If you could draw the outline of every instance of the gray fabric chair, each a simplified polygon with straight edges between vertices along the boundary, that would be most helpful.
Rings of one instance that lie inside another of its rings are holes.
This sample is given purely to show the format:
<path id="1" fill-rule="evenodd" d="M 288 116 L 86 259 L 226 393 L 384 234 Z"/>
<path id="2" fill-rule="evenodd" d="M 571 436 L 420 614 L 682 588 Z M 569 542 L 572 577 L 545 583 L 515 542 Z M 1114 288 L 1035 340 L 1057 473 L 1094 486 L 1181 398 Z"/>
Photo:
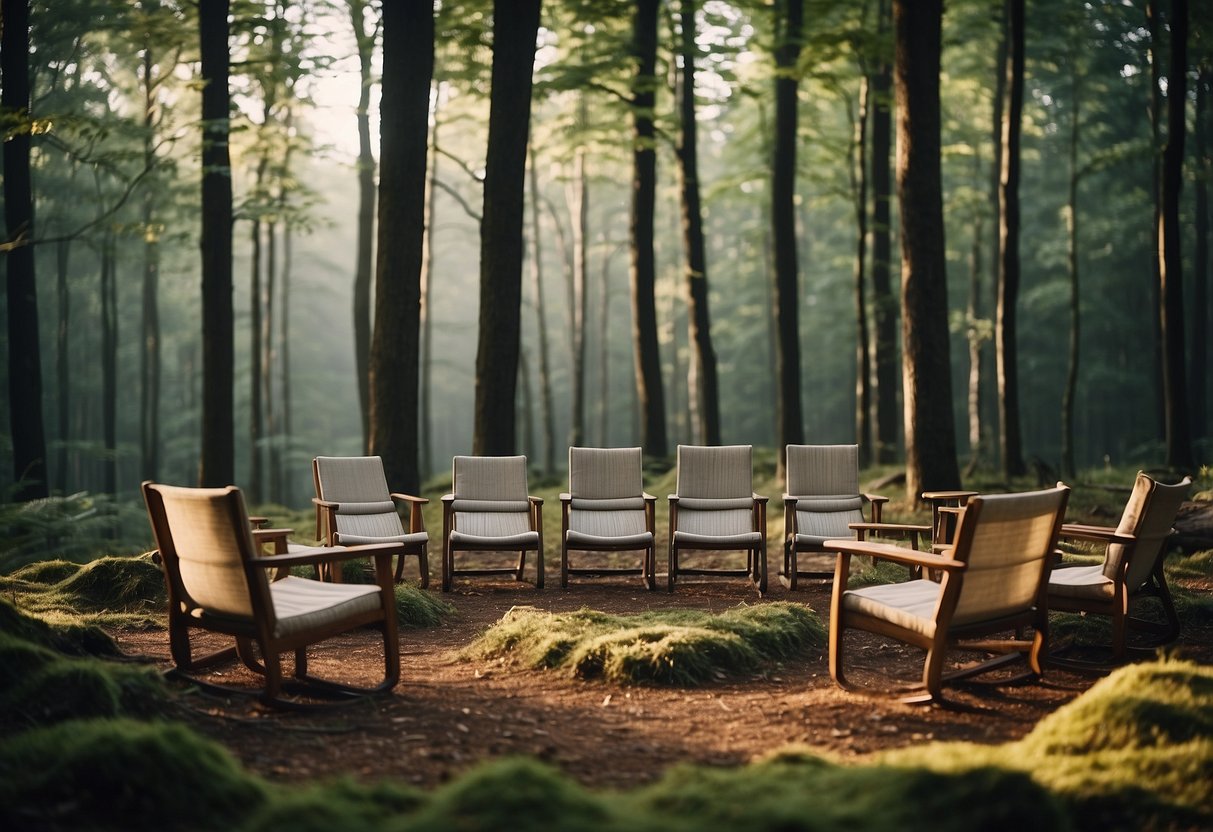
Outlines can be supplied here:
<path id="1" fill-rule="evenodd" d="M 835 556 L 821 549 L 825 540 L 856 536 L 850 524 L 867 522 L 881 524 L 883 504 L 889 501 L 887 497 L 861 493 L 859 486 L 858 445 L 788 445 L 785 451 L 786 492 L 783 496 L 784 508 L 784 563 L 779 578 L 790 590 L 796 590 L 799 578 L 829 579 L 834 575 Z M 864 518 L 863 507 L 866 502 L 871 505 L 871 519 Z"/>
<path id="2" fill-rule="evenodd" d="M 767 588 L 766 555 L 766 509 L 768 498 L 752 491 L 752 445 L 696 446 L 678 445 L 676 493 L 670 495 L 668 591 L 672 592 L 679 575 L 743 576 L 751 579 L 761 595 Z M 745 551 L 747 559 L 746 569 L 710 568 L 685 568 L 680 563 L 682 554 L 695 551 Z"/>
<path id="3" fill-rule="evenodd" d="M 444 592 L 450 591 L 454 576 L 513 574 L 518 581 L 523 580 L 527 551 L 536 552 L 536 588 L 544 588 L 542 528 L 542 499 L 528 495 L 526 456 L 492 457 L 454 456 L 452 466 L 452 493 L 443 496 L 443 554 L 442 587 Z M 519 552 L 517 567 L 456 568 L 456 552 Z"/>
<path id="4" fill-rule="evenodd" d="M 261 699 L 278 706 L 299 706 L 300 701 L 282 698 L 285 692 L 330 698 L 386 691 L 399 681 L 399 655 L 395 599 L 390 560 L 399 552 L 399 544 L 313 549 L 309 554 L 262 556 L 252 534 L 242 494 L 238 488 L 181 488 L 144 482 L 143 494 L 165 574 L 168 596 L 170 650 L 177 673 L 205 688 L 219 688 L 225 692 L 250 693 L 191 676 L 192 672 L 238 658 L 250 669 L 265 677 Z M 307 647 L 333 636 L 370 625 L 383 634 L 385 671 L 383 682 L 372 688 L 360 688 L 310 676 L 307 671 Z M 333 584 L 292 576 L 271 582 L 266 571 L 370 556 L 375 563 L 376 585 Z M 195 658 L 189 635 L 195 628 L 234 636 L 237 645 Z M 293 680 L 283 680 L 280 653 L 295 652 Z"/>
<path id="5" fill-rule="evenodd" d="M 561 587 L 567 587 L 569 575 L 602 576 L 629 574 L 640 574 L 647 588 L 654 589 L 655 557 L 654 529 L 656 497 L 643 491 L 642 449 L 638 447 L 609 449 L 569 447 L 569 492 L 560 494 L 562 509 Z M 571 567 L 569 551 L 604 553 L 638 551 L 642 553 L 641 567 Z"/>
<path id="6" fill-rule="evenodd" d="M 402 581 L 405 555 L 418 557 L 420 586 L 425 589 L 429 585 L 428 534 L 425 529 L 422 508 L 429 500 L 411 495 L 390 492 L 380 456 L 343 457 L 318 456 L 313 461 L 313 474 L 316 496 L 313 501 L 316 508 L 317 536 L 329 546 L 344 546 L 380 543 L 398 543 L 401 551 L 394 578 Z M 409 530 L 405 531 L 394 501 L 408 504 L 410 513 Z M 330 577 L 339 580 L 339 572 Z"/>
<path id="7" fill-rule="evenodd" d="M 1113 662 L 1125 659 L 1127 629 L 1146 631 L 1156 636 L 1149 644 L 1151 648 L 1178 638 L 1180 625 L 1163 571 L 1168 537 L 1173 533 L 1172 524 L 1191 487 L 1192 479 L 1187 477 L 1177 484 L 1164 484 L 1139 471 L 1132 492 L 1116 528 L 1074 524 L 1063 525 L 1062 538 L 1098 542 L 1106 546 L 1104 563 L 1092 565 L 1062 565 L 1053 570 L 1047 587 L 1050 610 L 1101 614 L 1111 618 Z M 1130 615 L 1132 605 L 1151 596 L 1161 604 L 1165 622 L 1157 622 Z"/>
<path id="8" fill-rule="evenodd" d="M 844 636 L 848 629 L 860 629 L 899 640 L 926 650 L 922 684 L 906 697 L 907 702 L 924 702 L 939 698 L 942 682 L 983 673 L 1026 655 L 1030 675 L 1039 675 L 1047 644 L 1046 592 L 1048 576 L 1070 489 L 1061 484 L 1050 490 L 972 498 L 962 512 L 953 544 L 940 554 L 919 552 L 887 544 L 849 540 L 828 540 L 822 546 L 838 554 L 832 598 L 829 641 L 830 673 L 841 687 L 851 689 L 844 672 Z M 925 579 L 847 590 L 851 558 L 857 554 L 942 572 L 941 582 Z M 958 646 L 1004 655 L 944 675 L 943 662 L 949 648 Z M 1014 633 L 1011 638 L 973 640 L 1006 632 Z M 1020 634 L 1028 625 L 1034 629 L 1030 641 Z"/>

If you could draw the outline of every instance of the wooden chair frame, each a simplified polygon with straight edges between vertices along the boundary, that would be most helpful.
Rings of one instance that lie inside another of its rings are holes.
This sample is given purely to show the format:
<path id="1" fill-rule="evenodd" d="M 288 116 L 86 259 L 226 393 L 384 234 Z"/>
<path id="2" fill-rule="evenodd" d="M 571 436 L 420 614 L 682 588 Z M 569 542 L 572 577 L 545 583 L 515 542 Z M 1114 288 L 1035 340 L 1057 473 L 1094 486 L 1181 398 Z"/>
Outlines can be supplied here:
<path id="1" fill-rule="evenodd" d="M 572 546 L 568 542 L 571 503 L 574 497 L 565 491 L 558 496 L 561 502 L 561 588 L 567 588 L 569 576 L 602 577 L 625 575 L 641 575 L 644 584 L 649 591 L 655 588 L 655 512 L 656 496 L 643 492 L 641 496 L 644 500 L 645 524 L 650 537 L 649 543 L 642 547 L 642 559 L 640 567 L 572 567 L 569 556 L 570 551 L 589 552 L 618 552 L 635 551 L 639 548 L 633 543 L 600 542 L 592 545 L 582 542 Z"/>
<path id="2" fill-rule="evenodd" d="M 751 529 L 760 534 L 759 544 L 752 547 L 740 548 L 734 543 L 724 540 L 717 542 L 702 541 L 680 546 L 675 536 L 678 526 L 679 495 L 674 494 L 668 495 L 669 507 L 667 592 L 672 593 L 679 576 L 686 575 L 724 577 L 745 577 L 754 585 L 760 595 L 765 594 L 768 588 L 767 571 L 767 543 L 766 520 L 768 498 L 752 492 Z M 712 568 L 689 568 L 681 566 L 679 555 L 681 550 L 694 551 L 745 551 L 747 558 L 746 569 Z"/>

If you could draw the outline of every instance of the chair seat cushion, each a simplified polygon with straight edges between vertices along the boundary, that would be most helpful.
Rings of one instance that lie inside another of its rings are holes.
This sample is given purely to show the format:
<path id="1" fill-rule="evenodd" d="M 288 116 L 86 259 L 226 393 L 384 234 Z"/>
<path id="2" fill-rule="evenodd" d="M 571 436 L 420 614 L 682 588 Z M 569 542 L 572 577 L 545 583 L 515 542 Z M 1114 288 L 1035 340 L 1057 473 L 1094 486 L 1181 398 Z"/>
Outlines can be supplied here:
<path id="1" fill-rule="evenodd" d="M 843 595 L 842 604 L 844 610 L 883 620 L 928 637 L 933 637 L 936 629 L 935 612 L 940 597 L 941 585 L 929 580 L 922 579 L 892 584 L 881 585 L 846 591 Z"/>
<path id="2" fill-rule="evenodd" d="M 497 548 L 537 548 L 539 543 L 539 536 L 537 532 L 530 531 L 507 535 L 498 536 L 474 534 L 452 530 L 449 538 L 451 545 L 463 549 L 474 549 L 478 546 L 483 546 Z"/>
<path id="3" fill-rule="evenodd" d="M 273 636 L 283 637 L 319 627 L 326 627 L 347 617 L 375 610 L 382 606 L 379 585 L 339 584 L 327 583 L 291 576 L 270 584 L 270 592 L 274 610 Z"/>
<path id="4" fill-rule="evenodd" d="M 338 533 L 334 538 L 339 545 L 345 546 L 388 543 L 400 543 L 408 546 L 425 545 L 428 541 L 428 532 L 422 532 L 385 536 L 372 536 Z"/>
<path id="5" fill-rule="evenodd" d="M 653 545 L 653 535 L 647 531 L 634 534 L 612 535 L 597 535 L 570 529 L 567 533 L 566 540 L 569 548 L 576 548 L 582 546 L 590 548 L 632 546 L 639 548 L 646 548 Z"/>
<path id="6" fill-rule="evenodd" d="M 1050 595 L 1068 598 L 1103 600 L 1112 599 L 1114 592 L 1114 582 L 1103 575 L 1103 563 L 1093 565 L 1058 568 L 1053 570 L 1049 579 L 1048 591 Z"/>
<path id="7" fill-rule="evenodd" d="M 808 534 L 797 534 L 794 541 L 796 546 L 799 551 L 812 550 L 821 551 L 825 541 L 831 539 L 844 539 L 847 537 L 853 537 L 853 533 L 849 534 L 835 535 L 828 536 Z"/>
<path id="8" fill-rule="evenodd" d="M 700 534 L 678 530 L 673 535 L 675 544 L 685 548 L 700 546 L 707 548 L 721 549 L 730 548 L 746 548 L 757 547 L 761 541 L 761 534 L 757 532 L 715 535 L 711 534 Z"/>

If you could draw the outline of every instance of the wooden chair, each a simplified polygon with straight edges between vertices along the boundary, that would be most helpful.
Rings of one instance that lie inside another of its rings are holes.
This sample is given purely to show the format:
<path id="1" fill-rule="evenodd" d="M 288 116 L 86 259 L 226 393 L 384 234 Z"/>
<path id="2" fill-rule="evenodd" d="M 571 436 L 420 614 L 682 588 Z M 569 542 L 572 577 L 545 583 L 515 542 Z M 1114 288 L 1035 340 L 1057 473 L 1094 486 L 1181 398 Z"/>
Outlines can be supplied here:
<path id="1" fill-rule="evenodd" d="M 567 587 L 569 575 L 602 576 L 607 575 L 640 574 L 647 588 L 653 590 L 655 582 L 655 496 L 643 492 L 641 447 L 609 449 L 569 447 L 569 492 L 560 494 L 562 508 L 561 529 L 561 587 Z M 614 552 L 641 551 L 642 559 L 640 568 L 614 567 L 572 568 L 569 559 L 569 551 L 588 552 Z"/>
<path id="2" fill-rule="evenodd" d="M 1047 643 L 1047 612 L 1045 601 L 1048 573 L 1070 490 L 1061 484 L 1050 490 L 972 498 L 962 513 L 953 545 L 939 554 L 914 551 L 887 544 L 846 540 L 826 540 L 824 549 L 838 553 L 831 606 L 829 657 L 831 675 L 843 689 L 853 689 L 844 673 L 844 637 L 847 629 L 862 629 L 926 649 L 921 686 L 904 692 L 906 702 L 926 702 L 940 697 L 942 682 L 984 673 L 1026 654 L 1030 675 L 1039 675 Z M 864 555 L 942 572 L 941 582 L 925 579 L 847 590 L 851 556 Z M 945 675 L 942 671 L 947 649 L 958 646 L 1003 655 Z M 1013 630 L 1013 638 L 973 640 Z M 1032 639 L 1023 638 L 1023 628 L 1032 626 Z"/>
<path id="3" fill-rule="evenodd" d="M 442 591 L 449 592 L 455 576 L 513 574 L 520 582 L 523 578 L 527 551 L 536 552 L 536 588 L 544 588 L 542 528 L 542 499 L 528 495 L 526 456 L 493 457 L 455 456 L 453 460 L 452 493 L 443 496 L 443 544 Z M 499 568 L 456 568 L 456 552 L 519 552 L 517 567 Z"/>
<path id="4" fill-rule="evenodd" d="M 859 487 L 858 445 L 788 445 L 785 451 L 786 492 L 783 496 L 784 510 L 784 561 L 778 579 L 791 590 L 796 590 L 799 578 L 832 579 L 836 557 L 821 548 L 825 540 L 854 536 L 850 524 L 869 523 L 880 526 L 882 518 L 882 508 L 888 497 L 861 493 Z M 871 505 L 870 522 L 863 514 L 864 503 Z M 801 570 L 802 556 L 815 568 Z"/>
<path id="5" fill-rule="evenodd" d="M 766 509 L 768 498 L 752 491 L 752 445 L 708 446 L 678 445 L 676 493 L 670 495 L 668 592 L 672 592 L 679 575 L 745 576 L 751 581 L 762 595 L 767 587 L 766 549 Z M 747 558 L 746 569 L 710 568 L 685 568 L 680 565 L 680 554 L 688 551 L 745 551 Z"/>
<path id="6" fill-rule="evenodd" d="M 1129 629 L 1148 632 L 1157 637 L 1148 644 L 1150 648 L 1176 640 L 1180 631 L 1180 624 L 1163 571 L 1168 539 L 1173 532 L 1172 524 L 1193 483 L 1189 476 L 1174 486 L 1162 483 L 1139 471 L 1131 494 L 1116 528 L 1065 523 L 1061 533 L 1062 538 L 1095 541 L 1105 545 L 1104 563 L 1092 565 L 1061 565 L 1053 570 L 1048 585 L 1049 610 L 1088 613 L 1110 616 L 1112 626 L 1112 657 L 1114 664 L 1123 661 L 1127 652 L 1126 637 Z M 1165 622 L 1152 621 L 1129 615 L 1133 605 L 1152 596 L 1161 604 Z M 1061 664 L 1099 666 L 1093 663 L 1054 656 L 1054 661 Z"/>
<path id="7" fill-rule="evenodd" d="M 164 568 L 169 604 L 169 639 L 176 673 L 205 688 L 216 688 L 226 693 L 253 693 L 192 677 L 191 673 L 236 658 L 266 679 L 260 699 L 275 706 L 297 707 L 304 703 L 283 698 L 283 693 L 338 699 L 390 690 L 398 683 L 400 672 L 395 600 L 390 559 L 400 551 L 397 544 L 331 549 L 300 555 L 262 556 L 252 534 L 242 494 L 236 487 L 199 489 L 175 487 L 144 482 L 143 494 Z M 307 671 L 307 647 L 347 631 L 366 626 L 378 628 L 383 636 L 385 670 L 383 682 L 373 688 L 360 688 L 310 676 Z M 375 561 L 377 583 L 373 585 L 333 584 L 292 576 L 269 582 L 267 570 L 369 556 Z M 192 654 L 190 634 L 195 628 L 235 636 L 236 645 L 197 658 Z M 280 657 L 283 652 L 295 652 L 293 679 L 284 681 Z"/>
<path id="8" fill-rule="evenodd" d="M 381 456 L 347 457 L 319 457 L 313 459 L 313 476 L 316 495 L 312 500 L 316 508 L 317 536 L 329 547 L 389 543 L 399 544 L 400 555 L 395 569 L 395 581 L 402 581 L 405 556 L 418 557 L 420 587 L 425 588 L 429 586 L 428 535 L 425 529 L 422 508 L 429 500 L 406 494 L 389 492 Z M 396 508 L 396 501 L 409 504 L 409 531 L 405 531 Z M 339 572 L 331 576 L 339 580 Z"/>

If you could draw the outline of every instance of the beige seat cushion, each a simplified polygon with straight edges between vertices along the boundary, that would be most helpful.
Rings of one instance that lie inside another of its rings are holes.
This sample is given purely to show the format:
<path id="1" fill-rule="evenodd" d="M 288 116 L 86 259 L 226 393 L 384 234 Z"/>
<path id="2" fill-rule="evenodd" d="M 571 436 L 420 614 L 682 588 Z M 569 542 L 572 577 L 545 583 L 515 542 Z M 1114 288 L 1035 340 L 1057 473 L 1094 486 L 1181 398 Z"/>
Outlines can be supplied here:
<path id="1" fill-rule="evenodd" d="M 844 610 L 861 614 L 886 621 L 928 637 L 933 637 L 936 629 L 935 614 L 941 591 L 941 585 L 929 580 L 922 579 L 901 583 L 881 585 L 847 591 L 843 594 L 842 603 Z"/>
<path id="2" fill-rule="evenodd" d="M 1107 600 L 1112 598 L 1114 593 L 1114 582 L 1103 574 L 1104 568 L 1103 564 L 1058 568 L 1051 573 L 1048 588 L 1049 595 L 1066 598 L 1098 600 Z"/>
<path id="3" fill-rule="evenodd" d="M 318 627 L 324 627 L 348 617 L 381 608 L 380 588 L 376 585 L 342 584 L 324 583 L 308 579 L 291 576 L 269 584 L 274 611 L 273 635 L 280 638 Z"/>

